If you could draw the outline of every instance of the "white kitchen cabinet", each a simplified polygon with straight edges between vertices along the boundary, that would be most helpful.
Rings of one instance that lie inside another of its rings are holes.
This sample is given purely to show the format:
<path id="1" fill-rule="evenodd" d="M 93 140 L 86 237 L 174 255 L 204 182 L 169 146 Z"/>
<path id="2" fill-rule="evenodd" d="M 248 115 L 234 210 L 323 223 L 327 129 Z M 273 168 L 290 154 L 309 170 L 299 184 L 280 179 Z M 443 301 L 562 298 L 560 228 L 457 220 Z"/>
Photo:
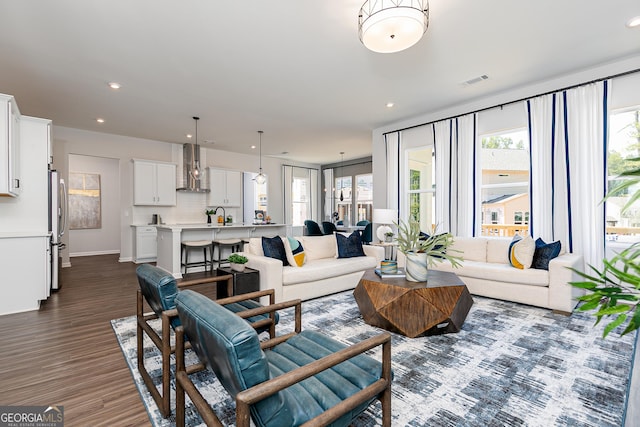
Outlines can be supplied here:
<path id="1" fill-rule="evenodd" d="M 133 160 L 134 170 L 133 176 L 134 186 L 134 205 L 176 206 L 176 165 L 171 163 L 167 163 L 142 160 Z"/>
<path id="2" fill-rule="evenodd" d="M 20 113 L 16 101 L 12 96 L 6 95 L 0 95 L 0 195 L 15 197 L 19 195 L 21 190 L 20 181 Z"/>
<path id="3" fill-rule="evenodd" d="M 38 310 L 41 300 L 46 300 L 49 294 L 50 283 L 48 279 L 50 273 L 49 268 L 49 241 L 50 237 L 41 233 L 16 233 L 0 233 L 0 269 L 3 273 L 3 281 L 5 285 L 3 289 L 3 296 L 0 300 L 0 315 L 33 310 Z"/>
<path id="4" fill-rule="evenodd" d="M 208 206 L 240 207 L 242 199 L 242 172 L 213 168 L 209 168 L 208 174 L 209 178 L 209 184 L 210 191 L 208 201 Z"/>
<path id="5" fill-rule="evenodd" d="M 156 261 L 157 255 L 157 230 L 155 226 L 134 226 L 135 230 L 134 239 L 134 255 L 135 253 L 134 262 L 136 263 Z"/>

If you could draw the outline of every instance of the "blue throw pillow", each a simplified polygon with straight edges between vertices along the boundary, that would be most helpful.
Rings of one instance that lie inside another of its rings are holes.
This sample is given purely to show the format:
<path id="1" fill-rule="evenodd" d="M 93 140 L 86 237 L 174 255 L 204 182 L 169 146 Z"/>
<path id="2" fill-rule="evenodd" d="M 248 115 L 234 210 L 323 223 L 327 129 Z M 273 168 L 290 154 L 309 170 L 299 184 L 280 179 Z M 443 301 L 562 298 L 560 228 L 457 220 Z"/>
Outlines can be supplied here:
<path id="1" fill-rule="evenodd" d="M 283 266 L 289 266 L 283 241 L 278 235 L 272 238 L 262 237 L 262 245 L 263 251 L 265 256 L 280 260 L 283 262 Z"/>
<path id="2" fill-rule="evenodd" d="M 534 256 L 531 267 L 537 269 L 548 270 L 548 266 L 550 261 L 558 256 L 560 252 L 561 248 L 561 242 L 559 241 L 553 242 L 548 244 L 544 242 L 540 237 L 535 242 L 536 247 L 535 249 Z"/>
<path id="3" fill-rule="evenodd" d="M 347 237 L 342 234 L 338 233 L 335 234 L 337 240 L 338 258 L 346 258 L 366 256 L 364 252 L 361 239 L 359 234 L 356 230 L 352 234 Z"/>

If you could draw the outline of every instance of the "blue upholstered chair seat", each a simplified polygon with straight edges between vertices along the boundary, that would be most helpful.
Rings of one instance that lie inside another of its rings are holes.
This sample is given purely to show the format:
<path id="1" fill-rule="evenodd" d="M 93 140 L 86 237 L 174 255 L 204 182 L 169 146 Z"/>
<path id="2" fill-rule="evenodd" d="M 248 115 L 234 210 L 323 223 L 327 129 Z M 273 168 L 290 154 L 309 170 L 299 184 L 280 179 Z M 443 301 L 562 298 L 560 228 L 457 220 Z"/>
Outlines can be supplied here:
<path id="1" fill-rule="evenodd" d="M 239 313 L 243 311 L 258 308 L 263 307 L 261 304 L 253 300 L 243 300 L 235 303 L 223 304 L 222 306 L 226 309 L 234 313 Z M 267 314 L 261 314 L 244 319 L 251 324 L 264 319 L 266 319 L 270 316 Z M 268 327 L 258 327 L 256 330 L 260 333 L 269 329 Z M 275 324 L 279 323 L 279 314 L 274 312 L 275 318 Z"/>
<path id="2" fill-rule="evenodd" d="M 314 331 L 303 331 L 266 350 L 262 351 L 257 333 L 244 321 L 216 303 L 192 291 L 182 291 L 176 298 L 177 310 L 186 334 L 201 362 L 213 371 L 227 391 L 235 398 L 239 393 L 348 347 L 334 340 Z M 383 372 L 382 363 L 364 355 L 358 355 L 314 375 L 251 405 L 250 410 L 252 419 L 257 426 L 268 427 L 297 426 L 317 416 L 382 378 Z M 378 395 L 359 403 L 354 410 L 341 416 L 332 426 L 348 426 Z"/>
<path id="3" fill-rule="evenodd" d="M 280 392 L 287 395 L 284 400 L 288 403 L 288 412 L 293 415 L 293 425 L 299 425 L 318 415 L 378 380 L 381 375 L 381 364 L 377 361 L 365 356 L 357 356 L 353 358 L 290 387 Z M 346 347 L 342 344 L 317 332 L 305 330 L 285 342 L 265 352 L 271 376 L 275 377 L 303 366 Z M 348 426 L 354 418 L 364 411 L 376 397 L 372 397 L 369 401 L 361 404 L 353 411 L 332 424 L 332 426 Z"/>

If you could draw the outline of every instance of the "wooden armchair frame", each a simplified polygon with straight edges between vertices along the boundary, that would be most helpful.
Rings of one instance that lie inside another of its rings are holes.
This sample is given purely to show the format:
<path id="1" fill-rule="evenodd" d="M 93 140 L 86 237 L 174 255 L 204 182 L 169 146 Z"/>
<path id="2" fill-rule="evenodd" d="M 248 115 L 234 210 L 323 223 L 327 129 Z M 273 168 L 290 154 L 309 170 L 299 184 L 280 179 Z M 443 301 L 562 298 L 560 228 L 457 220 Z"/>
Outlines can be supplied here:
<path id="1" fill-rule="evenodd" d="M 176 351 L 176 346 L 170 344 L 171 326 L 171 320 L 178 316 L 177 310 L 173 309 L 163 311 L 160 316 L 155 313 L 144 313 L 144 297 L 140 289 L 137 289 L 137 359 L 138 369 L 148 389 L 159 408 L 161 415 L 166 418 L 171 414 L 170 399 L 170 355 Z M 144 363 L 144 355 L 143 332 L 147 335 L 161 352 L 162 364 L 162 392 L 158 391 Z M 227 291 L 233 293 L 233 275 L 222 275 L 180 282 L 177 283 L 178 289 L 182 289 L 194 286 L 220 282 L 227 280 Z M 273 289 L 240 295 L 218 300 L 222 305 L 262 297 L 268 297 L 272 304 L 275 300 L 275 294 Z M 275 315 L 271 315 L 268 319 L 259 320 L 253 328 L 267 327 L 271 338 L 275 336 Z M 161 329 L 160 334 L 151 326 L 149 321 L 161 318 Z M 200 370 L 205 367 L 195 366 L 189 368 L 189 372 Z M 259 314 L 253 310 L 247 310 L 254 313 L 249 316 L 241 315 L 245 318 L 261 314 L 261 309 Z M 180 343 L 188 348 L 190 343 Z"/>
<path id="2" fill-rule="evenodd" d="M 277 377 L 254 386 L 237 394 L 236 399 L 236 427 L 249 427 L 251 422 L 250 413 L 250 406 L 284 389 L 378 346 L 382 346 L 382 375 L 380 379 L 304 424 L 304 426 L 324 426 L 336 420 L 362 403 L 375 397 L 382 403 L 382 427 L 391 427 L 391 334 L 384 332 L 341 350 Z M 184 330 L 182 326 L 176 328 L 177 343 L 176 354 L 176 426 L 185 427 L 185 392 L 189 396 L 207 426 L 223 427 L 223 425 L 213 410 L 192 382 L 188 376 L 200 369 L 207 369 L 202 365 L 185 367 L 184 350 Z M 295 331 L 291 333 L 264 341 L 260 345 L 263 350 L 271 348 L 287 340 L 301 331 L 301 300 L 295 300 L 244 312 L 241 317 L 250 316 L 260 313 L 295 306 Z"/>

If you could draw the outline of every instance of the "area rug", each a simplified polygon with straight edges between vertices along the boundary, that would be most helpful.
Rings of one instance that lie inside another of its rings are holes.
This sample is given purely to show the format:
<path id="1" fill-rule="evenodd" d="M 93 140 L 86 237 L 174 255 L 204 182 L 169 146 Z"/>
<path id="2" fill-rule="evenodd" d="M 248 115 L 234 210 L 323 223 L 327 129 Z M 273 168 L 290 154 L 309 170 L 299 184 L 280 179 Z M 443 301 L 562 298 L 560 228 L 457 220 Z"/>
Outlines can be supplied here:
<path id="1" fill-rule="evenodd" d="M 549 310 L 475 296 L 473 305 L 460 333 L 411 339 L 397 334 L 392 335 L 392 363 L 395 376 L 392 385 L 392 425 L 400 426 L 622 426 L 624 421 L 626 399 L 636 338 L 634 333 L 620 338 L 614 331 L 606 340 L 602 340 L 602 326 L 594 327 L 593 317 L 583 313 L 574 313 L 569 317 L 553 313 Z M 303 329 L 319 330 L 346 344 L 355 343 L 381 331 L 364 323 L 350 291 L 303 303 Z M 136 384 L 154 426 L 174 426 L 174 416 L 163 419 L 140 376 L 136 364 L 136 337 L 135 316 L 112 320 L 112 325 Z M 195 383 L 214 409 L 224 425 L 234 425 L 235 415 L 234 403 L 212 373 L 205 372 L 195 375 Z M 151 374 L 160 382 L 160 354 L 148 340 L 145 345 L 146 364 Z M 377 402 L 358 418 L 354 426 L 380 426 L 380 406 Z M 285 333 L 293 329 L 293 310 L 282 312 L 278 333 Z M 187 413 L 188 425 L 197 426 L 203 423 L 188 401 Z M 194 361 L 196 356 L 191 352 L 188 359 Z M 370 353 L 379 359 L 379 351 Z M 175 394 L 171 406 L 175 407 Z"/>

